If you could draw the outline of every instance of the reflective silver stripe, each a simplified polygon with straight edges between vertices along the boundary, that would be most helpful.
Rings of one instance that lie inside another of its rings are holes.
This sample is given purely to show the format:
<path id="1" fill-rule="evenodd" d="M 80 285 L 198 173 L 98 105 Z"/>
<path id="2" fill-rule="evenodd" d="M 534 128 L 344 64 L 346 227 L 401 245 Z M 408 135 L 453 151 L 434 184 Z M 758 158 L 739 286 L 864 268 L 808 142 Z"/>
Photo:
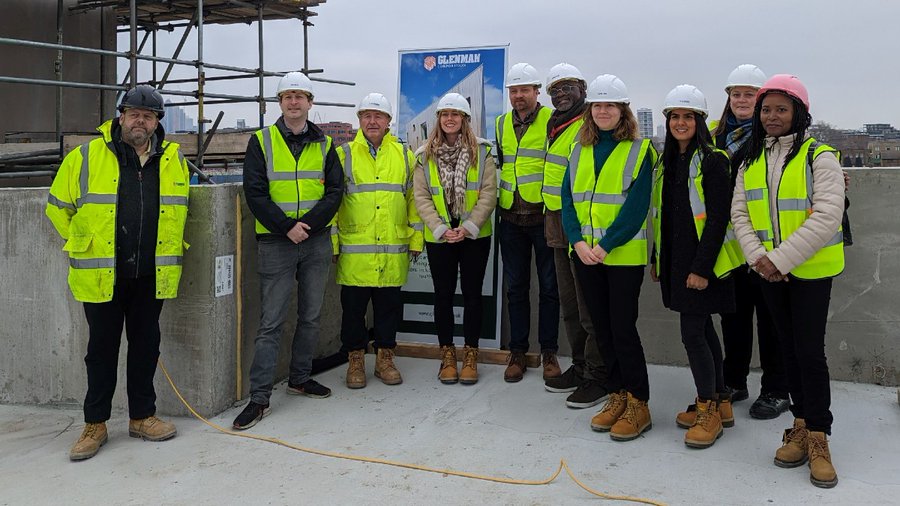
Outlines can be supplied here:
<path id="1" fill-rule="evenodd" d="M 404 192 L 409 190 L 413 185 L 413 179 L 410 168 L 408 154 L 406 148 L 401 145 L 401 156 L 403 157 L 406 171 L 406 182 Z"/>
<path id="2" fill-rule="evenodd" d="M 155 262 L 156 266 L 165 266 L 182 265 L 182 256 L 155 256 Z"/>
<path id="3" fill-rule="evenodd" d="M 625 195 L 617 194 L 610 194 L 598 193 L 593 195 L 591 199 L 592 203 L 620 205 L 624 204 L 626 197 Z"/>
<path id="4" fill-rule="evenodd" d="M 581 227 L 581 231 L 582 235 L 585 235 L 592 234 L 594 230 L 589 223 L 586 225 L 582 225 Z M 601 232 L 602 232 L 603 229 L 596 229 Z"/>
<path id="5" fill-rule="evenodd" d="M 546 162 L 564 166 L 567 164 L 568 160 L 565 156 L 563 156 L 551 153 L 546 153 Z"/>
<path id="6" fill-rule="evenodd" d="M 745 190 L 745 200 L 748 201 L 763 200 L 765 196 L 764 195 L 764 189 L 751 189 L 749 190 Z"/>
<path id="7" fill-rule="evenodd" d="M 647 231 L 645 228 L 640 230 L 633 236 L 631 240 L 646 240 L 647 238 Z"/>
<path id="8" fill-rule="evenodd" d="M 820 145 L 817 141 L 813 141 L 808 148 L 808 156 L 806 156 L 805 166 L 806 176 L 806 196 L 810 203 L 809 207 L 812 208 L 813 182 L 813 178 L 812 167 L 810 162 L 814 156 L 815 149 Z"/>
<path id="9" fill-rule="evenodd" d="M 481 183 L 477 181 L 467 181 L 466 190 L 469 191 L 476 191 L 480 189 L 481 187 Z"/>
<path id="10" fill-rule="evenodd" d="M 177 205 L 188 206 L 188 197 L 178 196 L 160 196 L 160 204 L 165 205 Z"/>
<path id="11" fill-rule="evenodd" d="M 431 194 L 434 195 L 440 195 L 441 191 L 441 187 L 430 187 Z"/>
<path id="12" fill-rule="evenodd" d="M 496 126 L 497 145 L 498 149 L 502 151 L 503 142 L 502 144 L 504 126 L 505 120 L 509 113 L 506 113 L 499 116 Z M 506 162 L 504 156 L 504 164 Z"/>
<path id="13" fill-rule="evenodd" d="M 756 230 L 755 232 L 759 240 L 763 242 L 767 242 L 772 240 L 772 239 L 769 235 L 769 231 L 767 230 Z"/>
<path id="14" fill-rule="evenodd" d="M 545 159 L 546 151 L 539 149 L 522 148 L 518 148 L 516 155 L 517 157 L 530 158 L 536 158 Z"/>
<path id="15" fill-rule="evenodd" d="M 592 191 L 587 191 L 582 193 L 573 193 L 572 195 L 574 203 L 578 203 L 586 201 L 591 200 L 592 196 Z"/>
<path id="16" fill-rule="evenodd" d="M 475 190 L 480 189 L 480 187 L 483 183 L 484 178 L 486 169 L 485 168 L 485 163 L 487 155 L 487 147 L 484 145 L 480 145 L 478 155 L 478 176 L 479 188 L 475 188 Z"/>
<path id="17" fill-rule="evenodd" d="M 417 231 L 423 231 L 424 229 L 424 224 L 420 222 L 418 223 L 410 223 L 408 226 L 413 229 Z"/>
<path id="18" fill-rule="evenodd" d="M 515 163 L 516 157 L 515 155 L 503 155 L 503 158 L 502 163 L 507 164 L 511 164 Z"/>
<path id="19" fill-rule="evenodd" d="M 330 235 L 334 236 L 335 235 L 339 235 L 339 231 L 337 226 L 329 226 L 330 228 Z"/>
<path id="20" fill-rule="evenodd" d="M 382 183 L 366 183 L 364 184 L 348 184 L 346 188 L 346 193 L 348 194 L 363 193 L 381 191 L 386 191 L 404 193 L 406 188 L 403 184 Z"/>
<path id="21" fill-rule="evenodd" d="M 805 211 L 811 209 L 810 204 L 807 199 L 778 199 L 777 203 L 779 211 Z"/>
<path id="22" fill-rule="evenodd" d="M 340 245 L 340 253 L 390 253 L 394 254 L 407 253 L 409 249 L 408 245 Z"/>
<path id="23" fill-rule="evenodd" d="M 275 203 L 279 208 L 286 212 L 296 212 L 300 210 L 306 210 L 311 209 L 320 201 L 316 200 L 309 200 L 305 201 L 282 203 Z"/>
<path id="24" fill-rule="evenodd" d="M 349 143 L 344 143 L 341 147 L 345 155 L 343 169 L 345 177 L 353 184 L 352 163 L 352 157 L 351 148 Z"/>
<path id="25" fill-rule="evenodd" d="M 688 184 L 690 204 L 693 216 L 696 218 L 706 215 L 706 207 L 700 196 L 698 188 L 696 186 L 696 179 L 700 173 L 700 151 L 695 151 L 690 163 L 689 172 Z"/>
<path id="26" fill-rule="evenodd" d="M 48 194 L 48 204 L 54 205 L 56 207 L 61 208 L 65 208 L 74 210 L 76 209 L 75 205 L 59 200 L 58 198 L 51 194 Z"/>
<path id="27" fill-rule="evenodd" d="M 69 263 L 72 268 L 81 269 L 115 268 L 115 258 L 103 258 L 81 259 L 70 258 L 69 259 Z"/>
<path id="28" fill-rule="evenodd" d="M 842 231 L 839 230 L 823 247 L 827 247 L 832 246 L 839 244 L 843 245 L 843 235 Z"/>
<path id="29" fill-rule="evenodd" d="M 499 183 L 499 185 L 500 189 L 508 191 L 512 191 L 513 190 L 512 183 L 502 180 Z"/>
<path id="30" fill-rule="evenodd" d="M 570 156 L 569 161 L 570 183 L 570 187 L 574 197 L 574 190 L 576 177 L 579 164 L 582 147 L 581 143 L 576 143 Z"/>
<path id="31" fill-rule="evenodd" d="M 542 182 L 543 178 L 543 174 L 540 172 L 536 173 L 517 177 L 517 181 L 518 185 L 522 185 L 532 183 L 537 183 Z"/>
<path id="32" fill-rule="evenodd" d="M 626 192 L 630 187 L 633 179 L 633 174 L 643 143 L 640 139 L 637 141 L 633 141 L 627 157 L 623 174 L 623 178 L 622 193 Z"/>
<path id="33" fill-rule="evenodd" d="M 85 204 L 91 203 L 92 204 L 116 204 L 117 200 L 117 195 L 113 194 L 99 194 L 89 193 L 80 198 L 78 204 L 79 207 Z"/>
<path id="34" fill-rule="evenodd" d="M 545 194 L 553 196 L 561 196 L 561 187 L 547 186 L 545 185 L 542 190 Z"/>
<path id="35" fill-rule="evenodd" d="M 292 175 L 295 175 L 297 179 L 311 179 L 320 180 L 324 178 L 324 171 L 297 171 Z"/>
<path id="36" fill-rule="evenodd" d="M 275 179 L 284 179 L 282 178 L 277 178 L 273 177 L 274 171 L 273 151 L 270 126 L 262 130 L 262 134 L 264 146 L 263 145 L 266 162 L 266 170 L 270 180 Z"/>
<path id="37" fill-rule="evenodd" d="M 78 199 L 75 200 L 76 207 L 81 207 L 81 200 L 89 194 L 89 143 L 83 143 L 80 148 L 82 159 L 81 169 L 79 179 L 80 195 Z"/>
<path id="38" fill-rule="evenodd" d="M 733 230 L 729 225 L 726 229 L 724 237 L 726 242 L 727 241 L 732 241 L 737 239 L 735 234 Z"/>
<path id="39" fill-rule="evenodd" d="M 291 181 L 296 180 L 295 173 L 291 172 L 272 172 L 268 174 L 268 179 L 271 181 Z"/>

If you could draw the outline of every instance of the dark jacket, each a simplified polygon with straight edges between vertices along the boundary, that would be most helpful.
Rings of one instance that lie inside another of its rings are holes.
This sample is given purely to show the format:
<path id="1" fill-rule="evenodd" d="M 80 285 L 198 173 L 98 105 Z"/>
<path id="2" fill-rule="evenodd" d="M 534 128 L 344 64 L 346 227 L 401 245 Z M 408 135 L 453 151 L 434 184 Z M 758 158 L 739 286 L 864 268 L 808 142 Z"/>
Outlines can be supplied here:
<path id="1" fill-rule="evenodd" d="M 270 196 L 265 157 L 256 135 L 251 135 L 246 152 L 243 170 L 243 187 L 248 206 L 256 218 L 274 235 L 286 236 L 287 232 L 300 220 L 310 226 L 309 235 L 330 231 L 329 224 L 339 208 L 343 192 L 343 170 L 333 144 L 326 154 L 324 176 L 325 193 L 318 203 L 298 220 L 288 217 L 272 200 Z M 306 131 L 296 135 L 287 128 L 281 116 L 276 123 L 278 130 L 285 140 L 296 160 L 298 160 L 305 146 L 310 143 L 323 141 L 326 137 L 319 127 L 308 121 Z"/>
<path id="2" fill-rule="evenodd" d="M 724 235 L 729 218 L 732 189 L 729 180 L 728 160 L 725 156 L 714 153 L 706 157 L 702 163 L 703 181 L 707 218 L 702 237 L 698 241 L 688 190 L 688 175 L 692 149 L 687 154 L 679 155 L 675 167 L 665 167 L 663 171 L 664 182 L 662 195 L 661 226 L 662 251 L 656 251 L 660 256 L 658 277 L 661 285 L 663 302 L 666 307 L 681 313 L 708 314 L 734 311 L 735 301 L 733 280 L 729 277 L 720 281 L 713 273 L 713 267 L 724 239 Z M 710 282 L 705 290 L 688 289 L 685 284 L 690 273 L 698 274 Z"/>
<path id="3" fill-rule="evenodd" d="M 120 277 L 132 278 L 155 275 L 155 259 L 159 214 L 159 196 L 160 184 L 159 165 L 165 133 L 161 124 L 157 128 L 150 141 L 150 156 L 145 165 L 141 166 L 140 159 L 134 148 L 121 140 L 121 127 L 117 118 L 112 121 L 111 134 L 112 141 L 108 146 L 118 157 L 120 173 L 117 191 L 116 222 L 116 275 Z"/>

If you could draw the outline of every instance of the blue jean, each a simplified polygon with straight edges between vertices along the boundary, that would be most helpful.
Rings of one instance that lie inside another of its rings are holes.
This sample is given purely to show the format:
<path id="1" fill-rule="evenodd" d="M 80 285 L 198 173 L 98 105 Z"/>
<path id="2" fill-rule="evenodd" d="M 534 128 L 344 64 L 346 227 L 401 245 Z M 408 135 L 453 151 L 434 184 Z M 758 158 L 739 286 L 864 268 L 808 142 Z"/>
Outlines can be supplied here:
<path id="1" fill-rule="evenodd" d="M 504 278 L 507 286 L 507 301 L 510 324 L 510 335 L 509 350 L 515 352 L 527 352 L 529 347 L 530 321 L 531 317 L 530 296 L 530 281 L 532 250 L 534 250 L 539 286 L 538 340 L 542 351 L 556 352 L 558 348 L 558 334 L 560 315 L 560 306 L 553 250 L 546 243 L 543 224 L 531 226 L 520 226 L 501 219 L 498 229 L 500 247 L 503 263 Z"/>
<path id="2" fill-rule="evenodd" d="M 264 236 L 258 242 L 258 268 L 261 296 L 261 312 L 259 329 L 255 341 L 254 355 L 249 375 L 251 401 L 267 405 L 272 390 L 282 328 L 288 312 L 294 286 L 297 286 L 297 323 L 293 338 L 289 377 L 291 384 L 298 384 L 308 380 L 311 371 L 313 355 L 317 345 L 321 312 L 326 284 L 332 257 L 332 247 L 328 231 L 310 237 L 297 245 L 284 237 Z"/>

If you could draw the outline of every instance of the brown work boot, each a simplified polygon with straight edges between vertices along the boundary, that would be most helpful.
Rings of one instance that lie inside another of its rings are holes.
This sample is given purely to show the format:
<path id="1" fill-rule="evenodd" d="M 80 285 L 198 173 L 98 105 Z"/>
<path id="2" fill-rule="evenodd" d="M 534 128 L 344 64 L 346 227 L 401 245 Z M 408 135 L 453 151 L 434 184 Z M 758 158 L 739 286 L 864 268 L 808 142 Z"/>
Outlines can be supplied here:
<path id="1" fill-rule="evenodd" d="M 824 432 L 812 431 L 808 431 L 808 454 L 810 474 L 810 481 L 816 486 L 822 488 L 832 488 L 838 483 L 838 477 L 832 463 L 827 438 Z"/>
<path id="2" fill-rule="evenodd" d="M 734 421 L 733 408 L 730 399 L 721 399 L 717 404 L 722 427 L 734 427 Z M 676 415 L 676 425 L 681 428 L 686 429 L 690 429 L 694 424 L 696 416 L 696 399 L 694 403 L 689 405 L 685 411 L 681 412 Z"/>
<path id="3" fill-rule="evenodd" d="M 446 384 L 454 384 L 458 382 L 459 378 L 457 367 L 457 359 L 455 346 L 451 345 L 446 346 L 441 346 L 441 354 L 442 358 L 438 377 L 441 383 Z"/>
<path id="4" fill-rule="evenodd" d="M 165 421 L 160 419 L 155 416 L 151 416 L 141 419 L 131 419 L 129 422 L 129 436 L 151 441 L 162 441 L 170 439 L 175 436 L 177 432 L 174 424 Z"/>
<path id="5" fill-rule="evenodd" d="M 809 432 L 806 428 L 805 419 L 795 419 L 793 427 L 784 431 L 783 440 L 783 445 L 776 451 L 774 462 L 776 466 L 784 468 L 794 468 L 806 463 L 809 457 L 808 450 L 808 440 Z"/>
<path id="6" fill-rule="evenodd" d="M 630 392 L 627 392 L 626 406 L 624 412 L 610 429 L 610 438 L 616 441 L 629 441 L 637 438 L 644 432 L 652 429 L 652 423 L 647 402 L 636 399 Z"/>
<path id="7" fill-rule="evenodd" d="M 685 435 L 685 445 L 689 447 L 702 449 L 712 446 L 718 438 L 722 436 L 723 430 L 718 408 L 714 400 L 701 401 L 696 402 L 695 420 L 694 425 L 690 427 Z"/>
<path id="8" fill-rule="evenodd" d="M 459 377 L 460 383 L 469 385 L 477 383 L 478 377 L 477 364 L 479 349 L 466 345 L 464 348 L 463 366 L 460 372 Z"/>
<path id="9" fill-rule="evenodd" d="M 396 367 L 393 360 L 394 356 L 394 349 L 379 348 L 377 352 L 374 375 L 382 380 L 385 385 L 396 385 L 402 383 L 402 378 L 400 372 Z"/>
<path id="10" fill-rule="evenodd" d="M 625 410 L 627 402 L 627 398 L 624 390 L 619 392 L 611 392 L 605 405 L 598 413 L 594 415 L 591 421 L 591 429 L 600 432 L 608 432 Z"/>
<path id="11" fill-rule="evenodd" d="M 544 381 L 555 378 L 558 378 L 562 373 L 558 360 L 556 352 L 550 351 L 544 351 L 542 355 L 543 377 Z"/>
<path id="12" fill-rule="evenodd" d="M 512 351 L 508 357 L 508 365 L 504 373 L 504 380 L 507 382 L 517 382 L 522 379 L 526 370 L 525 357 L 525 353 Z"/>
<path id="13" fill-rule="evenodd" d="M 101 446 L 107 442 L 108 438 L 107 428 L 104 422 L 98 423 L 86 423 L 82 433 L 70 450 L 70 460 L 77 461 L 88 459 L 97 454 Z"/>
<path id="14" fill-rule="evenodd" d="M 349 389 L 358 389 L 366 387 L 365 354 L 365 350 L 355 350 L 348 353 L 348 367 L 346 375 L 346 384 Z"/>

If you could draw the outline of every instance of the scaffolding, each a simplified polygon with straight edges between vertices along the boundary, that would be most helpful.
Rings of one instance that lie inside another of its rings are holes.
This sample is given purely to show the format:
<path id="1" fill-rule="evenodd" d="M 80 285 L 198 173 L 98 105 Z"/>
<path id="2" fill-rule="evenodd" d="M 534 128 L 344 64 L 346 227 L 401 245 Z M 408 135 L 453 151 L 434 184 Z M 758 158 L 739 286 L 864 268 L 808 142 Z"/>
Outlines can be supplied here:
<path id="1" fill-rule="evenodd" d="M 214 121 L 205 117 L 204 106 L 216 104 L 258 103 L 259 127 L 263 128 L 267 102 L 277 102 L 276 98 L 265 97 L 264 77 L 283 76 L 286 72 L 298 70 L 314 81 L 338 85 L 355 86 L 353 82 L 319 77 L 325 70 L 309 68 L 309 49 L 308 28 L 315 25 L 309 20 L 318 14 L 312 10 L 327 0 L 79 0 L 66 10 L 63 0 L 57 0 L 57 43 L 51 43 L 0 37 L 0 44 L 41 48 L 57 50 L 56 80 L 8 76 L 0 76 L 0 82 L 57 87 L 56 114 L 56 139 L 60 141 L 60 148 L 0 155 L 0 178 L 46 176 L 54 175 L 64 154 L 62 138 L 62 87 L 117 91 L 117 103 L 125 91 L 139 84 L 155 86 L 162 94 L 194 98 L 194 101 L 170 104 L 166 106 L 196 106 L 198 111 L 195 160 L 189 162 L 201 181 L 211 181 L 202 172 L 204 156 L 223 116 L 221 110 Z M 258 68 L 249 68 L 206 62 L 203 55 L 203 34 L 205 25 L 243 23 L 248 25 L 254 22 L 258 25 Z M 129 33 L 129 49 L 125 52 L 63 44 L 63 21 L 65 12 L 78 13 L 96 9 L 111 9 L 114 14 L 118 33 Z M 303 68 L 269 72 L 264 66 L 264 20 L 301 20 L 303 35 Z M 123 80 L 114 84 L 65 81 L 62 77 L 63 52 L 77 52 L 128 60 L 128 69 Z M 208 81 L 257 79 L 256 95 L 239 95 L 207 92 L 204 87 Z M 172 33 L 180 30 L 182 35 L 170 58 L 158 56 L 157 35 L 160 31 Z M 196 30 L 196 61 L 179 58 L 193 30 Z M 196 68 L 196 78 L 170 79 L 171 73 L 176 65 Z M 139 79 L 138 66 L 139 61 L 152 62 L 149 78 Z M 196 83 L 195 90 L 180 90 L 166 89 L 166 85 Z M 353 108 L 354 104 L 316 101 L 317 105 Z M 206 70 L 216 70 L 224 74 L 207 77 Z M 144 54 L 149 40 L 151 54 Z M 205 126 L 211 123 L 208 133 Z"/>

